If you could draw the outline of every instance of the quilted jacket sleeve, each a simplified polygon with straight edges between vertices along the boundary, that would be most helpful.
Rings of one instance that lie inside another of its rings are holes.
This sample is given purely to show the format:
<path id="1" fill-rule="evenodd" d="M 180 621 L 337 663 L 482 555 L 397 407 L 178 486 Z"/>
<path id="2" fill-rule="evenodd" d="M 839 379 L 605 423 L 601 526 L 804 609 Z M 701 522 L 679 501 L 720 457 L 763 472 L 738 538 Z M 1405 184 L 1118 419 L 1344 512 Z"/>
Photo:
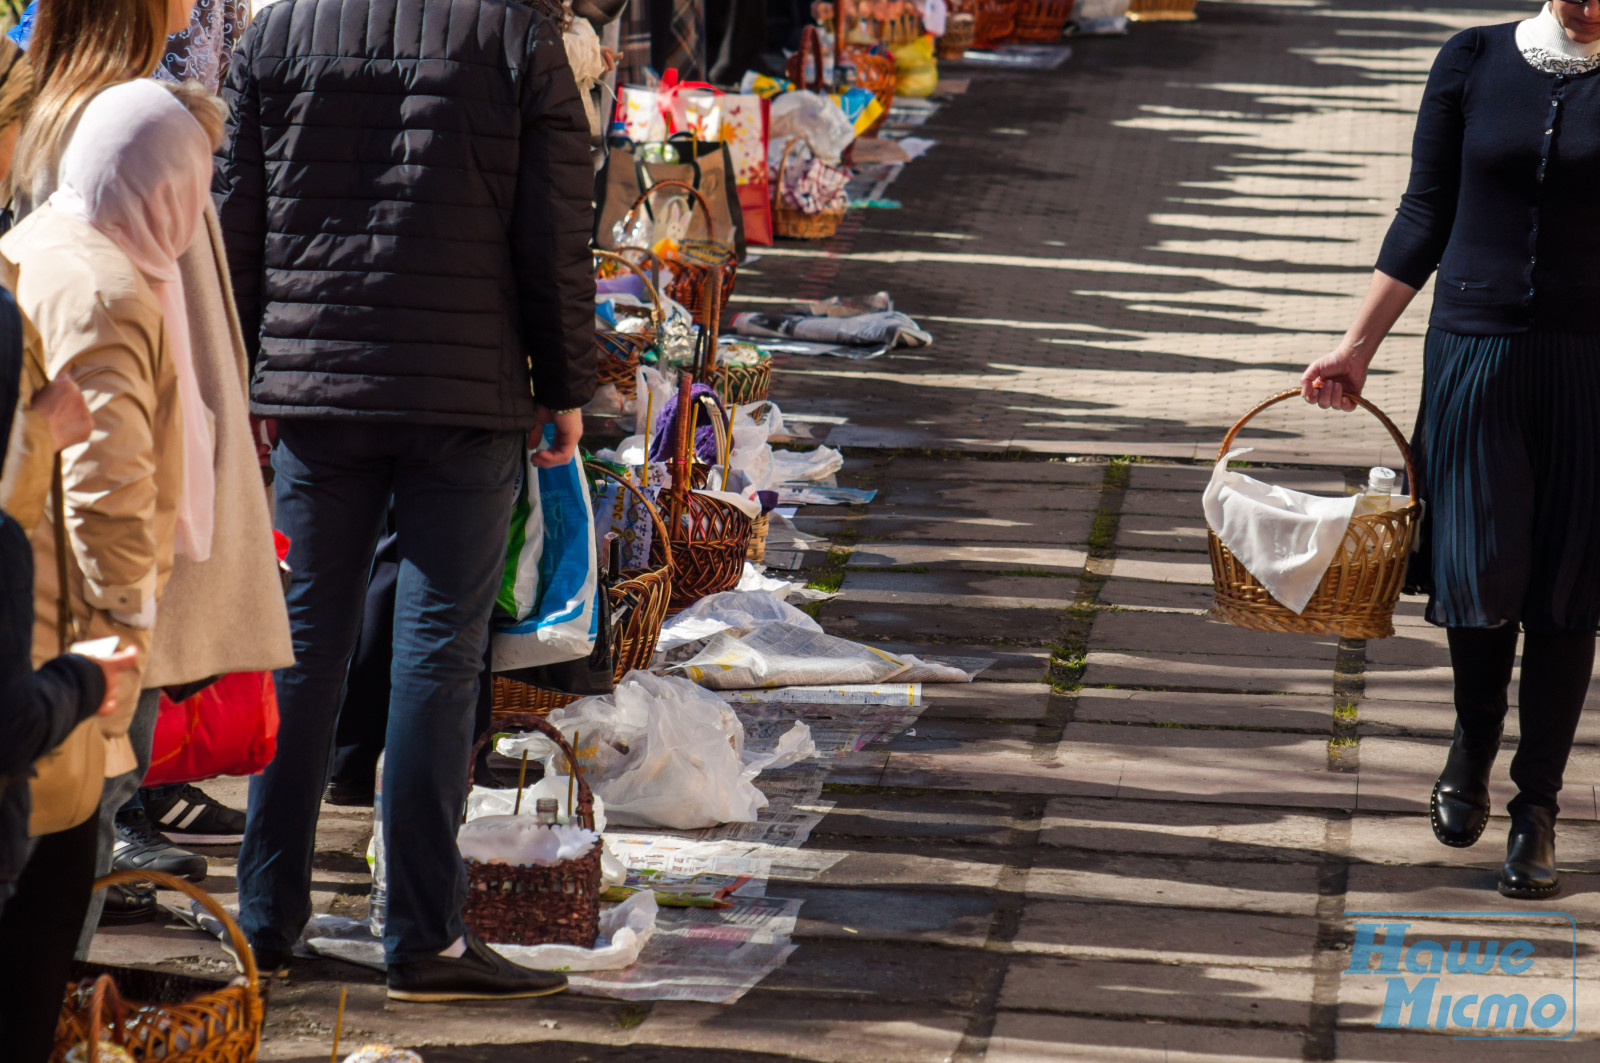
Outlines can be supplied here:
<path id="1" fill-rule="evenodd" d="M 549 20 L 540 18 L 530 32 L 521 88 L 522 120 L 518 182 L 512 220 L 511 250 L 534 396 L 547 409 L 568 409 L 588 403 L 596 388 L 597 361 L 593 335 L 594 287 L 588 242 L 592 227 L 593 170 L 590 159 L 588 125 L 560 36 Z"/>
<path id="2" fill-rule="evenodd" d="M 260 122 L 260 97 L 253 69 L 253 54 L 263 20 L 248 30 L 230 65 L 221 95 L 230 110 L 224 141 L 215 158 L 213 196 L 224 238 L 234 297 L 252 373 L 260 343 L 264 249 L 267 231 L 266 176 Z"/>

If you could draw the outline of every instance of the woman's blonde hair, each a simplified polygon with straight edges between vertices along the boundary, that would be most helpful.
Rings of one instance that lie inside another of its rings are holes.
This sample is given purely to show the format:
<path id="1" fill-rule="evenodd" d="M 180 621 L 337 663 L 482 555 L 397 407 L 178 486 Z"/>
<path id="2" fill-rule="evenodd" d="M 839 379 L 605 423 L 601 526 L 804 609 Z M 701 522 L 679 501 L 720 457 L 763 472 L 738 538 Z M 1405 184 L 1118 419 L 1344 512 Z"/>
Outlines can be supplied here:
<path id="1" fill-rule="evenodd" d="M 211 94 L 199 80 L 189 80 L 180 83 L 160 82 L 165 88 L 170 90 L 201 127 L 208 139 L 212 151 L 216 151 L 222 144 L 228 110 L 227 106 L 220 98 Z"/>
<path id="2" fill-rule="evenodd" d="M 28 52 L 37 90 L 18 144 L 13 180 L 25 190 L 57 155 L 64 138 L 82 108 L 101 88 L 154 73 L 166 44 L 167 0 L 51 0 L 40 4 Z"/>

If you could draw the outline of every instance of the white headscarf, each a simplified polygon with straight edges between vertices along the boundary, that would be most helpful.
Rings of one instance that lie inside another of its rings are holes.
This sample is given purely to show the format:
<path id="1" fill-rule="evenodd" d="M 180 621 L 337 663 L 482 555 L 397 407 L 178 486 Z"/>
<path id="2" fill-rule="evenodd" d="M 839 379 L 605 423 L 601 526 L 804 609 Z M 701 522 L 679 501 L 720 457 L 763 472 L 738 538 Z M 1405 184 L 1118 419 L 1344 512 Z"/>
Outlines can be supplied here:
<path id="1" fill-rule="evenodd" d="M 200 226 L 212 173 L 210 142 L 202 127 L 170 91 L 152 80 L 140 79 L 102 90 L 83 110 L 61 159 L 58 188 L 45 204 L 99 230 L 122 251 L 150 285 L 163 312 L 178 382 L 183 415 L 184 477 L 178 510 L 177 553 L 198 561 L 210 556 L 214 502 L 214 418 L 201 398 L 191 353 L 186 304 L 178 263 Z"/>

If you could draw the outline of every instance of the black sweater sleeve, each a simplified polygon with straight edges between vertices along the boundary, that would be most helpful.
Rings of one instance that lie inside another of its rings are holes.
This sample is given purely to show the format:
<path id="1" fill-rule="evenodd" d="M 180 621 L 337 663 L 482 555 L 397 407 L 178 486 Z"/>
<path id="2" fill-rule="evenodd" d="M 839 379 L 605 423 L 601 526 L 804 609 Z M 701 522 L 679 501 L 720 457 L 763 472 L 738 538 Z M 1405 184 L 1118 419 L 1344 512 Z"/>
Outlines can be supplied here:
<path id="1" fill-rule="evenodd" d="M 55 658 L 34 672 L 30 656 L 33 616 L 31 547 L 17 524 L 0 514 L 0 777 L 25 774 L 33 762 L 59 744 L 79 722 L 95 712 L 104 698 L 104 676 L 99 666 L 87 658 L 70 654 Z"/>
<path id="2" fill-rule="evenodd" d="M 1377 270 L 1415 289 L 1420 289 L 1437 268 L 1453 229 L 1461 178 L 1464 123 L 1463 98 L 1470 69 L 1481 49 L 1481 34 L 1475 29 L 1461 32 L 1445 44 L 1432 67 L 1421 104 L 1414 137 L 1409 184 L 1379 253 Z"/>

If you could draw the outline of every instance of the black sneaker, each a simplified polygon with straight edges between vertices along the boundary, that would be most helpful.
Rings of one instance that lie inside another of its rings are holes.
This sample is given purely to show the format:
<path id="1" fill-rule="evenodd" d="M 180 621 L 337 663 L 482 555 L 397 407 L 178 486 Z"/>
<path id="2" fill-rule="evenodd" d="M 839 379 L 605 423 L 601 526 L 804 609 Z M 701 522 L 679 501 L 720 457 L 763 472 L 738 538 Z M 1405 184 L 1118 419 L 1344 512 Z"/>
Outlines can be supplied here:
<path id="1" fill-rule="evenodd" d="M 185 785 L 181 791 L 165 799 L 153 800 L 148 796 L 143 797 L 144 808 L 158 829 L 176 839 L 191 844 L 232 844 L 242 841 L 246 823 L 245 814 L 222 804 L 192 785 Z"/>
<path id="2" fill-rule="evenodd" d="M 387 973 L 387 994 L 390 999 L 415 1002 L 516 999 L 551 995 L 567 989 L 567 977 L 561 973 L 539 971 L 519 966 L 496 953 L 469 931 L 465 936 L 467 951 L 459 958 L 436 956 L 418 962 L 389 966 Z"/>
<path id="3" fill-rule="evenodd" d="M 127 812 L 119 812 L 116 818 L 112 870 L 160 871 L 195 882 L 205 881 L 208 863 L 204 857 L 176 847 L 152 825 L 143 808 Z"/>
<path id="4" fill-rule="evenodd" d="M 106 887 L 105 899 L 99 920 L 99 926 L 119 926 L 140 924 L 154 920 L 161 911 L 154 887 L 146 883 L 124 883 Z"/>

